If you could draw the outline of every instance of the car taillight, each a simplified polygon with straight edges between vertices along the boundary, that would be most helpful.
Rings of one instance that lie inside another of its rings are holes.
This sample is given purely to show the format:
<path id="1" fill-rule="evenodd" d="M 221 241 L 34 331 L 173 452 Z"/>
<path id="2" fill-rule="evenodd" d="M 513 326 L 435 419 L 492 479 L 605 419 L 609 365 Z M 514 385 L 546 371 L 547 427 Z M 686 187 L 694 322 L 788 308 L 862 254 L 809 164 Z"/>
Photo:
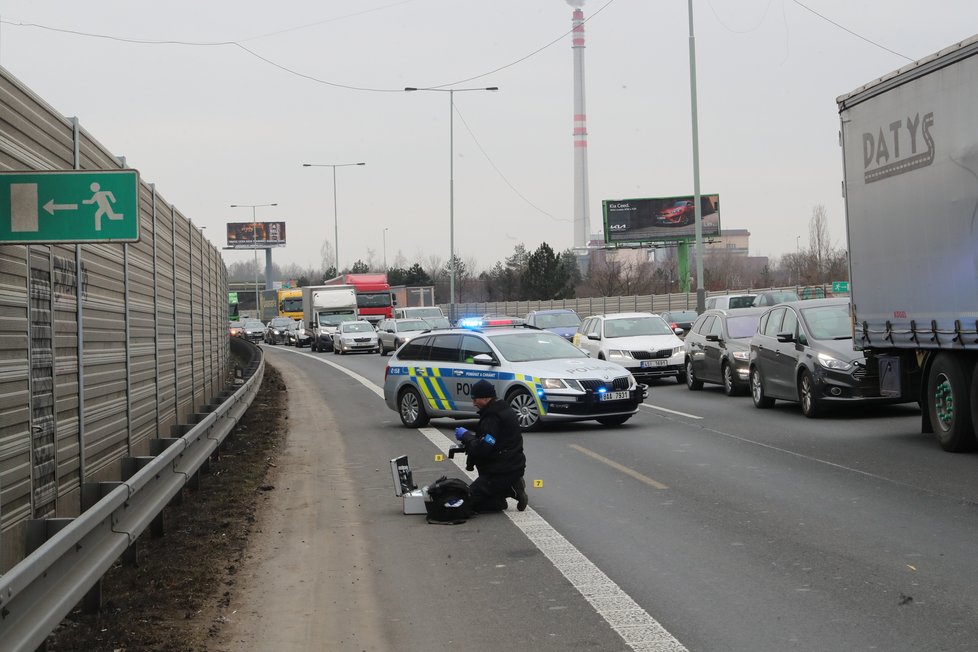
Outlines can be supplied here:
<path id="1" fill-rule="evenodd" d="M 384 375 L 385 384 L 388 377 L 389 371 L 389 366 L 385 366 L 385 377 Z"/>

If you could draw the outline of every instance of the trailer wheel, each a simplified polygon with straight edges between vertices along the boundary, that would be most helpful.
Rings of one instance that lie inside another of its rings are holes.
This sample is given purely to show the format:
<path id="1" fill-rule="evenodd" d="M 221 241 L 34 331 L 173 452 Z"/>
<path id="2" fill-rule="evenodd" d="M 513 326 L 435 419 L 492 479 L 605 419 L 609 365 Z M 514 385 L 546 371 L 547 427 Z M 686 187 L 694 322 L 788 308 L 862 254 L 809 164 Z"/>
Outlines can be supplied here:
<path id="1" fill-rule="evenodd" d="M 969 450 L 975 446 L 975 434 L 973 428 L 972 413 L 975 408 L 970 399 L 973 371 L 962 357 L 945 354 L 939 354 L 935 359 L 928 376 L 927 386 L 930 421 L 939 443 L 943 450 L 950 452 L 961 452 Z"/>

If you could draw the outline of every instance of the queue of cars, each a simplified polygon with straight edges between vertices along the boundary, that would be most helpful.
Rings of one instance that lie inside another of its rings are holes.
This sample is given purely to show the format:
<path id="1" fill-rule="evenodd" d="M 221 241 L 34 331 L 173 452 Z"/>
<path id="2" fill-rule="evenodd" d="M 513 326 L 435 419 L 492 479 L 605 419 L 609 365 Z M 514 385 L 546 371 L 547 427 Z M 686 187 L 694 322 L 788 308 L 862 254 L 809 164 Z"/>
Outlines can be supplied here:
<path id="1" fill-rule="evenodd" d="M 573 310 L 536 310 L 521 318 L 496 314 L 461 320 L 455 327 L 441 319 L 402 316 L 381 321 L 376 327 L 365 321 L 345 321 L 332 336 L 333 353 L 370 352 L 393 356 L 385 369 L 385 400 L 406 426 L 419 427 L 432 418 L 471 418 L 475 412 L 468 394 L 474 381 L 485 378 L 496 385 L 497 394 L 518 411 L 521 427 L 529 431 L 548 421 L 595 420 L 605 425 L 620 425 L 636 412 L 654 379 L 671 378 L 696 392 L 709 383 L 721 385 L 727 396 L 750 395 L 757 409 L 770 408 L 777 400 L 797 402 L 806 418 L 818 417 L 834 404 L 895 402 L 881 395 L 878 371 L 853 347 L 848 298 L 800 300 L 791 292 L 711 297 L 702 315 L 688 310 L 656 314 L 641 312 L 592 315 L 581 320 Z M 254 319 L 230 325 L 249 340 L 302 346 L 302 329 L 291 319 L 275 318 L 267 326 Z"/>

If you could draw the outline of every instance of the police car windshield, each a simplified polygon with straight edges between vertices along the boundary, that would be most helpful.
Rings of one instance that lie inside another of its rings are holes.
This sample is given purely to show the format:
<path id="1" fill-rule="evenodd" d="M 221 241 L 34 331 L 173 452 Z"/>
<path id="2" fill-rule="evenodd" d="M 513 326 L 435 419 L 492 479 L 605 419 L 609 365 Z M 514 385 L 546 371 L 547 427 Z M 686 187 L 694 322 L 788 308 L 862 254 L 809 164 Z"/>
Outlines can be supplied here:
<path id="1" fill-rule="evenodd" d="M 607 338 L 674 334 L 672 330 L 660 316 L 649 316 L 647 317 L 637 317 L 610 319 L 606 320 L 604 326 L 605 334 Z"/>
<path id="2" fill-rule="evenodd" d="M 493 335 L 489 337 L 504 358 L 510 362 L 520 362 L 587 357 L 585 353 L 556 334 L 545 332 L 528 331 L 527 332 Z"/>

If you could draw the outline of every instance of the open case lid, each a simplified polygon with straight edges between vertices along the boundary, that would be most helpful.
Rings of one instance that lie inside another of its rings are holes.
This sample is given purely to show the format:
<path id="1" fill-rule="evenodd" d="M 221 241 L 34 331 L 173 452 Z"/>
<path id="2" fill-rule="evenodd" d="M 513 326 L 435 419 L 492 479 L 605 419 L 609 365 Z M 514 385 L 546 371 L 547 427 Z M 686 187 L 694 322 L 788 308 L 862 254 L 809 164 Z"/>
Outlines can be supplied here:
<path id="1" fill-rule="evenodd" d="M 413 481 L 413 475 L 406 454 L 390 460 L 390 465 L 395 492 L 395 496 L 399 497 L 412 491 L 417 488 Z"/>

